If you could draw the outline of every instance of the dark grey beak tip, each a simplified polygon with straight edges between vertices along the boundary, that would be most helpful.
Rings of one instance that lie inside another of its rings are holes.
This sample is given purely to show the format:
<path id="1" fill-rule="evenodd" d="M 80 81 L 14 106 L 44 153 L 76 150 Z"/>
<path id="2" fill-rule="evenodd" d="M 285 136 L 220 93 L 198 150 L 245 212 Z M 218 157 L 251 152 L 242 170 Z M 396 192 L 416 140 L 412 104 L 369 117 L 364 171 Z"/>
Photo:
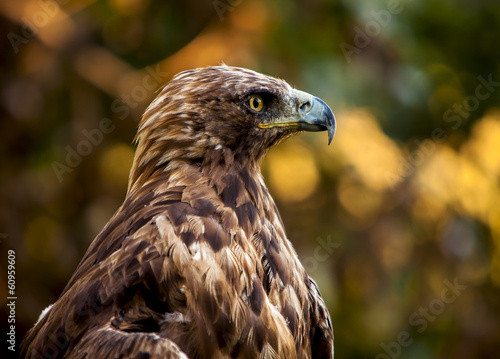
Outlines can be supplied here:
<path id="1" fill-rule="evenodd" d="M 330 122 L 331 123 L 327 124 L 328 136 L 328 146 L 331 143 L 336 131 L 336 121 L 333 112 L 332 113 L 330 109 L 331 117 Z"/>
<path id="2" fill-rule="evenodd" d="M 318 119 L 318 120 L 325 128 L 328 132 L 328 146 L 331 143 L 336 131 L 336 120 L 334 115 L 329 106 L 323 101 L 315 96 L 314 101 L 318 102 L 321 107 L 321 114 Z"/>

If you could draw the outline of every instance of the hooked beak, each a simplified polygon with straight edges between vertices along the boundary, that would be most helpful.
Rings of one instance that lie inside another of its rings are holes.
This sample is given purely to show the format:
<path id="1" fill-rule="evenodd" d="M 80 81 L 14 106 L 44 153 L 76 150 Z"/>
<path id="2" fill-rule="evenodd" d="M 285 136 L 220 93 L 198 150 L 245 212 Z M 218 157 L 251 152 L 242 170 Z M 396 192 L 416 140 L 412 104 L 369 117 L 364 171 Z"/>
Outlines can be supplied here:
<path id="1" fill-rule="evenodd" d="M 297 97 L 299 101 L 299 109 L 300 117 L 298 121 L 299 129 L 307 131 L 328 131 L 328 145 L 330 144 L 334 136 L 336 128 L 336 121 L 333 113 L 327 104 L 322 100 L 307 93 L 298 90 L 294 90 L 297 92 Z"/>
<path id="2" fill-rule="evenodd" d="M 328 131 L 328 145 L 330 144 L 334 136 L 336 128 L 336 121 L 333 113 L 329 107 L 324 101 L 305 92 L 297 90 L 294 90 L 296 97 L 296 105 L 297 107 L 293 115 L 271 123 L 263 123 L 258 126 L 262 128 L 283 127 L 289 127 L 296 128 L 299 130 L 315 132 L 320 131 Z"/>

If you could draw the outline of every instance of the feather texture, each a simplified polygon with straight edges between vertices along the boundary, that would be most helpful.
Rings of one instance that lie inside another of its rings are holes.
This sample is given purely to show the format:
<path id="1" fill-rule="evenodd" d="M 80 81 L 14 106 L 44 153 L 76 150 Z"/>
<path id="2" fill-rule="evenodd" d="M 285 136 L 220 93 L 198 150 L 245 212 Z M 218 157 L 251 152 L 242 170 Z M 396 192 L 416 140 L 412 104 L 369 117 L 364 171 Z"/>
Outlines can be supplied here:
<path id="1" fill-rule="evenodd" d="M 25 337 L 22 358 L 333 358 L 333 335 L 329 314 L 316 285 L 306 273 L 286 236 L 281 218 L 260 174 L 259 162 L 271 146 L 298 131 L 295 125 L 282 126 L 283 119 L 296 117 L 299 105 L 296 93 L 286 82 L 243 69 L 222 66 L 187 71 L 176 76 L 152 103 L 145 113 L 136 138 L 138 144 L 125 201 L 91 245 L 60 297 Z M 251 110 L 245 102 L 252 93 L 265 94 L 265 109 L 261 114 Z M 271 124 L 280 120 L 280 126 L 260 128 L 259 123 Z"/>

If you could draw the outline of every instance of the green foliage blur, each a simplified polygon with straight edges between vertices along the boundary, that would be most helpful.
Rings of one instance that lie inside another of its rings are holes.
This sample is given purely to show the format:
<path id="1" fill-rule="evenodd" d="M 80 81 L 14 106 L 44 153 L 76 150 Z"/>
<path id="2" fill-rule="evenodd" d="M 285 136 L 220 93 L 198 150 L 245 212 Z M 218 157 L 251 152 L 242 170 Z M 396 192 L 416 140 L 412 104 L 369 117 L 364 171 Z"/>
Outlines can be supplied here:
<path id="1" fill-rule="evenodd" d="M 16 252 L 17 345 L 43 309 L 57 299 L 87 248 L 124 199 L 134 150 L 132 142 L 141 114 L 163 84 L 180 70 L 223 63 L 249 68 L 284 79 L 296 87 L 322 98 L 333 110 L 337 119 L 337 134 L 329 147 L 325 133 L 309 133 L 297 136 L 272 150 L 262 165 L 263 172 L 287 228 L 287 232 L 308 272 L 317 282 L 333 317 L 336 358 L 497 358 L 500 345 L 500 6 L 497 1 L 323 0 L 216 0 L 212 1 L 108 0 L 20 0 L 0 3 L 1 64 L 0 69 L 0 249 L 1 256 L 0 281 L 1 326 L 7 325 L 7 250 Z"/>

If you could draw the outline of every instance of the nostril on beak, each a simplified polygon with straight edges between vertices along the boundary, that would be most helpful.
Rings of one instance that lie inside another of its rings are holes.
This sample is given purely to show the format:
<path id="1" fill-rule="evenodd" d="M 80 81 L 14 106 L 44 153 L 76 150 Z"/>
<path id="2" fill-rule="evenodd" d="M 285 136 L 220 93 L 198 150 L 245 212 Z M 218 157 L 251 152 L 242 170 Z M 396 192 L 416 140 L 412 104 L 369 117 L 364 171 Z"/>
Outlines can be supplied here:
<path id="1" fill-rule="evenodd" d="M 306 113 L 311 109 L 312 105 L 311 101 L 308 100 L 299 105 L 299 111 L 301 114 Z"/>

